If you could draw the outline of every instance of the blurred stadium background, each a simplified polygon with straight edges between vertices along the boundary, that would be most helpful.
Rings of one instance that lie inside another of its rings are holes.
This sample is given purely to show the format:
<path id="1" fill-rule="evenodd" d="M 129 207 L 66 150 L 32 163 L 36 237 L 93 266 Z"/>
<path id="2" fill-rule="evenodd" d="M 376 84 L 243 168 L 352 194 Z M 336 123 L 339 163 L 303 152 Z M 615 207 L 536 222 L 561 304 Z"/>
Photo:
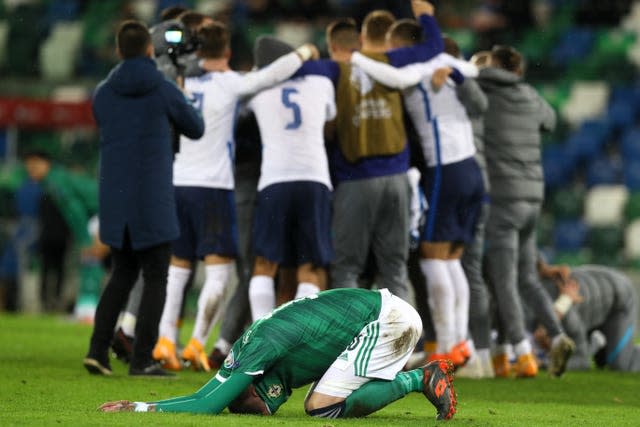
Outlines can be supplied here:
<path id="1" fill-rule="evenodd" d="M 545 137 L 543 151 L 547 196 L 539 233 L 539 245 L 552 262 L 573 264 L 596 263 L 625 268 L 637 277 L 640 265 L 640 1 L 624 0 L 599 1 L 591 0 L 435 0 L 442 29 L 457 40 L 466 56 L 497 43 L 510 44 L 521 50 L 527 59 L 527 78 L 558 111 L 560 124 L 555 132 Z M 92 89 L 116 62 L 113 34 L 118 21 L 134 17 L 153 25 L 162 9 L 180 4 L 214 16 L 228 23 L 232 29 L 233 66 L 240 69 L 250 69 L 252 41 L 260 34 L 271 33 L 295 45 L 310 40 L 324 50 L 324 27 L 335 16 L 351 16 L 359 20 L 373 8 L 388 8 L 398 17 L 410 17 L 410 6 L 405 1 L 319 0 L 111 0 L 0 0 L 0 233 L 0 251 L 7 244 L 21 209 L 15 196 L 25 177 L 18 156 L 29 149 L 49 151 L 53 159 L 76 173 L 95 176 L 97 161 L 97 139 L 91 116 L 90 99 Z"/>

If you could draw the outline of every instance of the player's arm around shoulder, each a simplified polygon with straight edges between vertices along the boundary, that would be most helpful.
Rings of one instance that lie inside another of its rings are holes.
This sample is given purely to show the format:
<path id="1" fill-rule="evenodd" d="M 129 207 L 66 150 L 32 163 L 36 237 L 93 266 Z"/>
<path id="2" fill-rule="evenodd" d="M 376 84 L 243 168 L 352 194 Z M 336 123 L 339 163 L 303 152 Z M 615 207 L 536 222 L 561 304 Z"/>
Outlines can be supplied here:
<path id="1" fill-rule="evenodd" d="M 294 51 L 280 57 L 270 64 L 258 70 L 244 74 L 240 83 L 236 88 L 239 97 L 245 97 L 254 94 L 259 91 L 275 85 L 290 78 L 306 61 L 319 58 L 319 52 L 315 45 L 307 43 L 301 46 Z"/>

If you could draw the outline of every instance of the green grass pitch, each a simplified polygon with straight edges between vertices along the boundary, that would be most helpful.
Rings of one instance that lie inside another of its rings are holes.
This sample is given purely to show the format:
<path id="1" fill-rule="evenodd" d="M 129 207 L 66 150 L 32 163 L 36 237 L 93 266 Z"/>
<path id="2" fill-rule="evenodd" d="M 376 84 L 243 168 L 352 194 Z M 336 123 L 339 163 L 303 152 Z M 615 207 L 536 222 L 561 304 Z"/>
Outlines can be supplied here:
<path id="1" fill-rule="evenodd" d="M 197 425 L 254 426 L 381 426 L 437 425 L 434 410 L 421 394 L 413 394 L 364 419 L 348 420 L 327 420 L 311 419 L 303 413 L 302 404 L 306 389 L 296 390 L 290 399 L 274 417 L 242 416 L 225 413 L 217 416 L 178 414 L 104 414 L 95 409 L 104 401 L 122 399 L 148 401 L 192 392 L 208 379 L 208 374 L 182 371 L 176 379 L 153 379 L 129 378 L 126 374 L 126 367 L 116 360 L 112 361 L 114 376 L 110 378 L 91 376 L 83 369 L 81 362 L 87 348 L 91 327 L 70 322 L 61 317 L 43 316 L 16 316 L 0 314 L 0 426 L 152 426 L 193 426 Z M 458 414 L 447 424 L 465 426 L 640 426 L 640 374 L 629 374 L 601 371 L 584 373 L 569 373 L 559 380 L 549 378 L 543 373 L 533 380 L 456 380 L 455 385 L 459 401 Z"/>

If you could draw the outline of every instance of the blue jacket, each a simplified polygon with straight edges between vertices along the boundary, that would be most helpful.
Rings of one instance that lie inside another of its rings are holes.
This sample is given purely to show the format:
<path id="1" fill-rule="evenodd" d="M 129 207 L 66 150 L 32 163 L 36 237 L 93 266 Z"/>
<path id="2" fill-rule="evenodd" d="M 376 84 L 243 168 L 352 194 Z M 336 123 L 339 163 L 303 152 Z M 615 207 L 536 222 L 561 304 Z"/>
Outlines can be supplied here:
<path id="1" fill-rule="evenodd" d="M 152 59 L 144 57 L 123 60 L 96 89 L 93 101 L 93 113 L 99 128 L 100 140 L 99 196 L 100 237 L 103 242 L 112 247 L 122 249 L 125 228 L 128 228 L 133 249 L 138 250 L 177 239 L 179 232 L 172 179 L 173 170 L 172 123 L 177 132 L 193 139 L 199 139 L 204 131 L 204 123 L 200 114 L 192 106 L 177 86 L 163 77 Z"/>

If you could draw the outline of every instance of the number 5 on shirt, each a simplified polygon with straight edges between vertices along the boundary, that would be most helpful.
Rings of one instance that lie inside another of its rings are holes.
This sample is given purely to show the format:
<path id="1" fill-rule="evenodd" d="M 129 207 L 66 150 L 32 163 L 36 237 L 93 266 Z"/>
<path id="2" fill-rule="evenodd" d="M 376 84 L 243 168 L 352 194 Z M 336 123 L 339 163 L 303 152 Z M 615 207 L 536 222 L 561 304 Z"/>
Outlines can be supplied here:
<path id="1" fill-rule="evenodd" d="M 302 120 L 301 116 L 301 112 L 300 108 L 298 104 L 291 100 L 291 94 L 296 94 L 299 92 L 294 88 L 286 87 L 282 89 L 282 102 L 285 107 L 292 110 L 293 114 L 293 120 L 286 125 L 285 129 L 289 130 L 293 130 L 299 128 Z"/>

